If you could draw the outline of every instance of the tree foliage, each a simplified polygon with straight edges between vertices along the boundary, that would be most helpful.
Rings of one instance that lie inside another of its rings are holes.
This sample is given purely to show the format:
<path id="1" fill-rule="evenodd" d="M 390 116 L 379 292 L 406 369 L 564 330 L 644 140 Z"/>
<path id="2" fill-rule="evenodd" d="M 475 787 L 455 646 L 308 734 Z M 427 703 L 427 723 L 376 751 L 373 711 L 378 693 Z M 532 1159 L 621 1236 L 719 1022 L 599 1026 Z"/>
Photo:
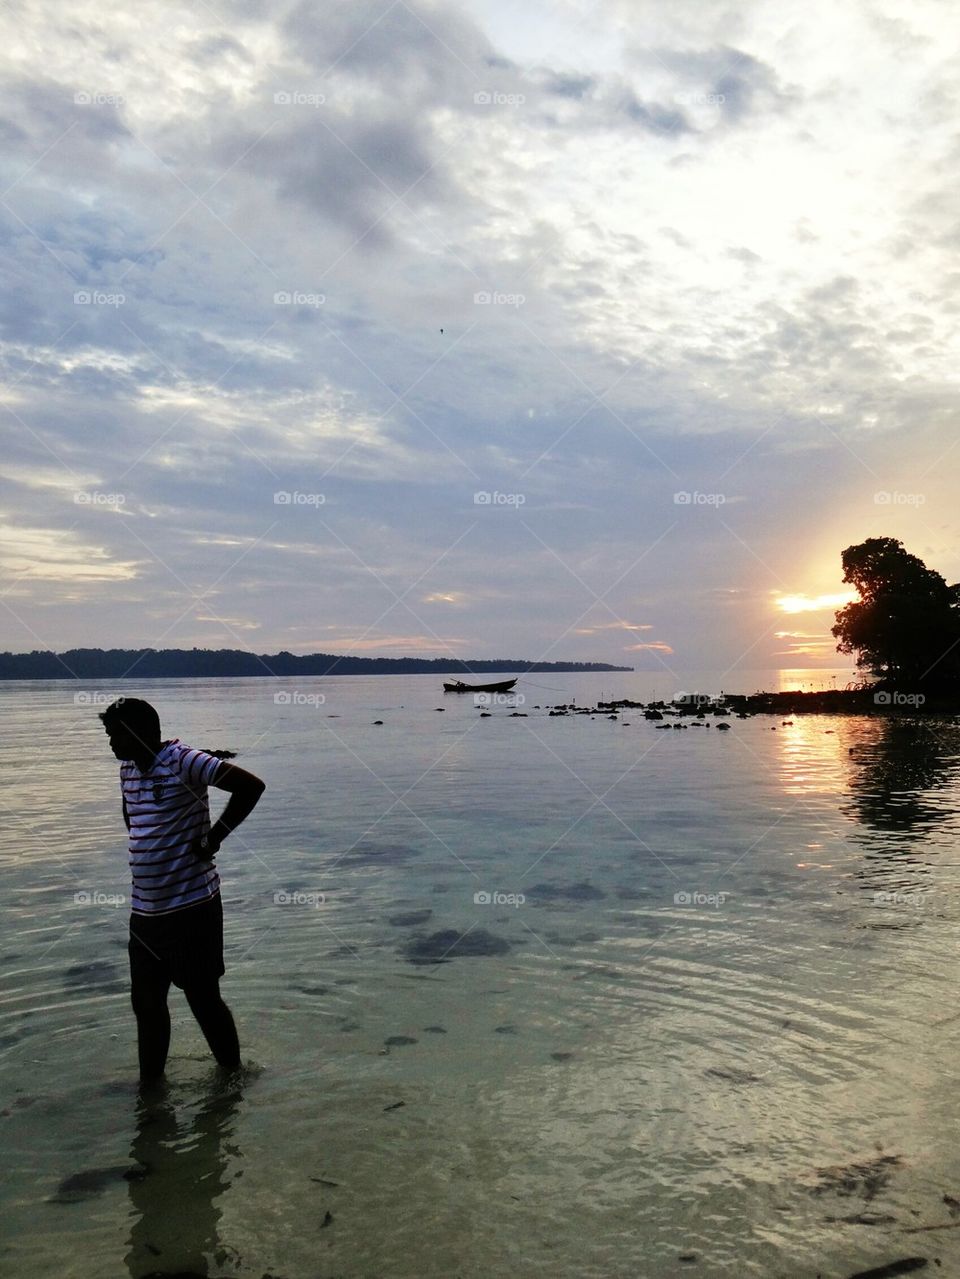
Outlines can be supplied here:
<path id="1" fill-rule="evenodd" d="M 907 551 L 899 540 L 880 536 L 846 548 L 842 553 L 843 581 L 854 586 L 861 597 L 837 612 L 832 634 L 839 639 L 838 652 L 857 653 L 857 664 L 892 685 L 954 686 L 960 679 L 960 585 L 949 586 L 943 577 Z"/>

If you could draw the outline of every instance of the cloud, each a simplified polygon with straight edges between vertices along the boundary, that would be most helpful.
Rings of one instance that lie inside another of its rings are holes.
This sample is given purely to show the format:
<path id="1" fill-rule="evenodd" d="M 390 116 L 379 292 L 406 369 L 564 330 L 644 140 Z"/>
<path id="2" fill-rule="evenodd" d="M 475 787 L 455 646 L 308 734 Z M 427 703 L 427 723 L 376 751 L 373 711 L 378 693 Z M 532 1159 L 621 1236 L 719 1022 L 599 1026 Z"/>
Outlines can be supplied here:
<path id="1" fill-rule="evenodd" d="M 205 36 L 197 40 L 185 51 L 198 65 L 206 66 L 234 58 L 246 64 L 253 64 L 255 60 L 253 55 L 240 41 L 229 35 L 223 34 Z"/>
<path id="2" fill-rule="evenodd" d="M 390 212 L 402 199 L 404 208 L 416 208 L 454 198 L 454 184 L 439 163 L 430 128 L 416 119 L 398 117 L 394 109 L 386 106 L 381 114 L 368 111 L 359 117 L 331 106 L 321 118 L 293 119 L 276 130 L 268 145 L 260 148 L 258 131 L 249 129 L 221 141 L 221 153 L 246 153 L 240 164 L 250 174 L 275 181 L 278 201 L 295 201 L 309 211 L 338 223 L 356 237 L 356 249 L 364 254 L 392 244 Z"/>
<path id="3" fill-rule="evenodd" d="M 577 75 L 563 72 L 551 71 L 544 78 L 543 86 L 546 92 L 580 101 L 598 85 L 597 77 L 589 75 Z"/>
<path id="4" fill-rule="evenodd" d="M 450 650 L 461 648 L 471 642 L 466 639 L 453 637 L 438 637 L 432 633 L 402 634 L 383 631 L 372 635 L 365 633 L 341 633 L 324 641 L 331 646 L 331 651 L 348 655 L 369 652 L 381 652 L 386 656 L 397 653 L 415 656 L 426 654 L 437 654 L 442 655 Z M 314 651 L 328 651 L 324 648 Z"/>
<path id="5" fill-rule="evenodd" d="M 302 0 L 291 9 L 279 25 L 290 45 L 324 79 L 339 72 L 409 96 L 431 98 L 462 86 L 464 72 L 484 62 L 489 66 L 496 53 L 475 22 L 452 7 L 420 0 L 406 0 L 398 5 L 385 0 L 333 0 L 320 10 L 308 0 Z"/>
<path id="6" fill-rule="evenodd" d="M 618 629 L 630 631 L 643 631 L 653 629 L 653 624 L 637 624 L 619 620 L 584 628 L 577 628 L 575 633 L 587 635 L 598 633 L 607 630 L 614 630 Z"/>
<path id="7" fill-rule="evenodd" d="M 639 100 L 629 91 L 624 93 L 620 105 L 625 115 L 629 120 L 654 133 L 684 134 L 694 132 L 693 127 L 683 112 L 675 107 L 668 107 L 654 103 L 647 103 Z"/>
<path id="8" fill-rule="evenodd" d="M 718 108 L 722 119 L 729 125 L 741 124 L 760 111 L 784 111 L 790 107 L 794 95 L 781 86 L 778 75 L 773 68 L 744 50 L 723 45 L 702 50 L 674 49 L 662 47 L 638 52 L 638 60 L 647 65 L 656 64 L 673 72 L 684 86 L 680 96 Z"/>
<path id="9" fill-rule="evenodd" d="M 83 587 L 98 583 L 131 580 L 139 576 L 140 566 L 136 560 L 120 560 L 112 556 L 108 548 L 59 528 L 11 526 L 0 524 L 3 546 L 0 552 L 0 570 L 6 575 L 12 595 L 29 595 L 36 583 L 40 583 L 47 598 L 51 589 L 59 582 L 73 587 Z"/>

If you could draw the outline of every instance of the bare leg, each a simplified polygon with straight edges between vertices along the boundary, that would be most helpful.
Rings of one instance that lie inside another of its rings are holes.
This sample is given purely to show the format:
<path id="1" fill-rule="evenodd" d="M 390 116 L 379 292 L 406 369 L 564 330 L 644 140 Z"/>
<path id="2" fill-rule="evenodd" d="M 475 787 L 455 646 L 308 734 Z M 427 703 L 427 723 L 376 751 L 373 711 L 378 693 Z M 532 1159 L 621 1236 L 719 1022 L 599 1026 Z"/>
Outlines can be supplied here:
<path id="1" fill-rule="evenodd" d="M 141 1082 L 148 1083 L 157 1081 L 163 1076 L 169 1048 L 170 1036 L 170 1021 L 167 999 L 170 981 L 164 978 L 149 979 L 139 976 L 134 979 L 131 992 L 131 999 L 137 1022 L 138 1038 L 138 1053 Z"/>
<path id="2" fill-rule="evenodd" d="M 212 978 L 183 988 L 190 1007 L 219 1065 L 226 1069 L 235 1069 L 241 1065 L 238 1037 L 231 1011 L 220 995 L 218 978 Z"/>

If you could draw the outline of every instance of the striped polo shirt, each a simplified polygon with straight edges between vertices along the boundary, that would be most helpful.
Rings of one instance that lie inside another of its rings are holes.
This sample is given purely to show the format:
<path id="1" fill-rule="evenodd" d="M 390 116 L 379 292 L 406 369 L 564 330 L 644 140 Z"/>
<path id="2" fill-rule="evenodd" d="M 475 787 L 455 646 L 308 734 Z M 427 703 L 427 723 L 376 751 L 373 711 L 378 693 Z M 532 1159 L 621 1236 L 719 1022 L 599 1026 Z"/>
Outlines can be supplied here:
<path id="1" fill-rule="evenodd" d="M 218 893 L 221 884 L 215 865 L 199 860 L 188 851 L 195 838 L 210 831 L 210 820 L 207 787 L 222 762 L 218 757 L 182 744 L 177 738 L 163 744 L 146 773 L 141 773 L 134 761 L 123 761 L 120 771 L 121 788 L 129 820 L 129 858 L 132 876 L 131 908 L 134 914 L 163 915 L 207 900 Z"/>

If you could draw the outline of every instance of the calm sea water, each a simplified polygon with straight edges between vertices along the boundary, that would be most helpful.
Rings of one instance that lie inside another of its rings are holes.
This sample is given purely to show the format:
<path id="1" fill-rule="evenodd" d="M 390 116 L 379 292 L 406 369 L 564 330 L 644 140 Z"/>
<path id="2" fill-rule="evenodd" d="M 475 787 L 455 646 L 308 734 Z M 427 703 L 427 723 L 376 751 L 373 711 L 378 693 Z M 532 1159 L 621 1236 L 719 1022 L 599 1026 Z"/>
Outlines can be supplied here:
<path id="1" fill-rule="evenodd" d="M 659 731 L 639 715 L 548 718 L 550 704 L 675 695 L 675 681 L 643 675 L 533 675 L 518 717 L 504 704 L 483 719 L 470 697 L 443 696 L 434 677 L 126 682 L 122 688 L 47 682 L 3 686 L 3 991 L 0 1022 L 3 1274 L 87 1279 L 174 1273 L 313 1279 L 671 1276 L 842 1276 L 906 1256 L 940 1258 L 942 1274 L 960 1274 L 960 1151 L 956 1137 L 960 1012 L 957 994 L 960 728 L 949 722 L 918 728 L 873 718 L 733 719 L 729 730 Z M 116 768 L 95 711 L 119 691 L 157 704 L 165 734 L 205 748 L 229 748 L 269 785 L 259 808 L 219 854 L 227 926 L 225 996 L 234 1010 L 249 1071 L 241 1089 L 223 1089 L 179 992 L 172 992 L 173 1033 L 167 1101 L 146 1109 L 138 1099 L 126 951 L 128 880 Z M 774 674 L 728 676 L 727 692 L 774 686 Z M 699 675 L 684 690 L 718 691 L 710 675 Z"/>

